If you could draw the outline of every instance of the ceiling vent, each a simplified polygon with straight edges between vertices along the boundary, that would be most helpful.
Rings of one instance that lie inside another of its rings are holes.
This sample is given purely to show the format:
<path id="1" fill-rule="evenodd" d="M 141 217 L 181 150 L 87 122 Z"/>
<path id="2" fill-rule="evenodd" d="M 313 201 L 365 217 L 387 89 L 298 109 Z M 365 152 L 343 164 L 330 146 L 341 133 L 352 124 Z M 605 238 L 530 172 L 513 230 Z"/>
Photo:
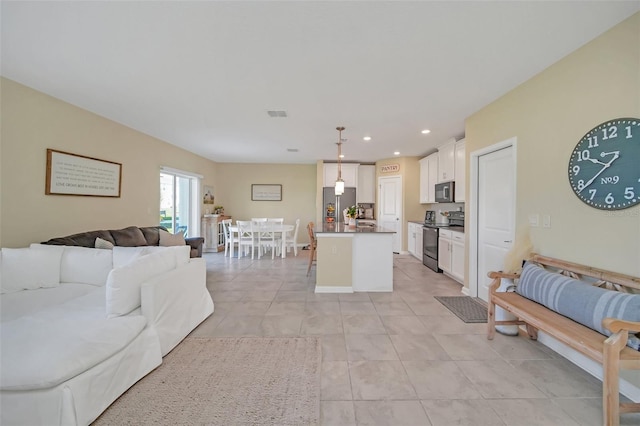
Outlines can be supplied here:
<path id="1" fill-rule="evenodd" d="M 287 116 L 287 115 L 286 111 L 272 110 L 268 110 L 267 112 L 270 118 L 286 118 Z"/>

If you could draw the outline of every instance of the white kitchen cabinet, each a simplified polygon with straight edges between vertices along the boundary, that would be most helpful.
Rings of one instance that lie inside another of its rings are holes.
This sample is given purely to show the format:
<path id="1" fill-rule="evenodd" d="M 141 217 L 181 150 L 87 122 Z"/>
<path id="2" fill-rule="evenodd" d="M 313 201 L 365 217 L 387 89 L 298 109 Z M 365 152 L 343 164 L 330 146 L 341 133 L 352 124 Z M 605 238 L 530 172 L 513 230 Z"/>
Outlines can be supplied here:
<path id="1" fill-rule="evenodd" d="M 454 167 L 455 185 L 455 202 L 465 202 L 466 193 L 465 180 L 466 176 L 465 161 L 465 140 L 463 139 L 456 142 L 454 147 L 455 163 Z"/>
<path id="2" fill-rule="evenodd" d="M 407 245 L 408 252 L 415 257 L 416 255 L 415 249 L 416 245 L 416 241 L 415 226 L 416 224 L 409 222 L 407 226 L 408 231 L 407 234 L 408 234 Z"/>
<path id="3" fill-rule="evenodd" d="M 375 191 L 376 187 L 375 180 L 375 165 L 360 165 L 358 168 L 357 182 L 358 182 L 356 194 L 357 199 L 357 203 L 375 203 Z"/>
<path id="4" fill-rule="evenodd" d="M 438 176 L 437 174 L 438 183 L 453 181 L 455 178 L 455 139 L 450 141 L 438 148 Z"/>
<path id="5" fill-rule="evenodd" d="M 438 242 L 438 264 L 439 268 L 448 273 L 451 271 L 451 238 L 443 236 L 441 229 L 440 236 Z"/>
<path id="6" fill-rule="evenodd" d="M 438 175 L 438 152 L 424 158 L 419 161 L 420 167 L 420 203 L 435 203 L 435 184 L 437 183 Z"/>
<path id="7" fill-rule="evenodd" d="M 451 276 L 460 282 L 464 284 L 465 276 L 465 243 L 464 239 L 465 237 L 463 233 L 456 232 L 452 232 L 451 249 L 451 267 L 450 272 Z"/>
<path id="8" fill-rule="evenodd" d="M 418 259 L 422 260 L 423 247 L 423 243 L 422 224 L 420 223 L 408 222 L 408 242 L 407 244 L 409 253 Z"/>
<path id="9" fill-rule="evenodd" d="M 341 168 L 341 175 L 345 183 L 345 187 L 358 187 L 358 170 L 359 164 L 349 163 L 342 163 Z M 338 176 L 338 163 L 325 163 L 323 169 L 323 187 L 331 187 L 335 186 L 335 183 Z"/>
<path id="10" fill-rule="evenodd" d="M 438 252 L 438 266 L 448 275 L 460 283 L 464 283 L 465 276 L 464 272 L 465 262 L 465 237 L 464 233 L 441 229 L 439 233 Z"/>
<path id="11" fill-rule="evenodd" d="M 453 139 L 438 148 L 438 183 L 453 181 L 455 178 L 455 139 Z"/>
<path id="12" fill-rule="evenodd" d="M 423 256 L 423 228 L 422 224 L 416 224 L 416 231 L 415 250 L 416 252 L 414 256 L 419 260 L 422 262 Z"/>

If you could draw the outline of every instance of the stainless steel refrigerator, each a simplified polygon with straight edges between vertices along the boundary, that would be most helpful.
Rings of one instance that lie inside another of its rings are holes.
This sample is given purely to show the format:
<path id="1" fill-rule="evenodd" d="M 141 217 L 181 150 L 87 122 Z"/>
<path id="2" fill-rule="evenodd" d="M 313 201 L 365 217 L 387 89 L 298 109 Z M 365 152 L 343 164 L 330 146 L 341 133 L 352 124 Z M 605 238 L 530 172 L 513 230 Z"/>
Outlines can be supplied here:
<path id="1" fill-rule="evenodd" d="M 344 193 L 339 198 L 339 206 L 337 206 L 337 199 L 334 187 L 323 187 L 323 200 L 324 212 L 323 214 L 325 222 L 332 221 L 327 219 L 332 217 L 330 212 L 329 205 L 330 204 L 336 209 L 334 213 L 335 221 L 338 222 L 343 222 L 344 218 L 342 211 L 347 208 L 356 204 L 356 188 L 352 187 L 346 187 Z"/>

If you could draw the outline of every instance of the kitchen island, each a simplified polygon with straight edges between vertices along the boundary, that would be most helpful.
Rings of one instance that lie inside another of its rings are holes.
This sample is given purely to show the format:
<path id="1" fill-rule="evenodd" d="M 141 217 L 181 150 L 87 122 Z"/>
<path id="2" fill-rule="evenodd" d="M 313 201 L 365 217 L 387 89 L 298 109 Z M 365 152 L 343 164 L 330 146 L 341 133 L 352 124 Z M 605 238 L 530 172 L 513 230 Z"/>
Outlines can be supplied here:
<path id="1" fill-rule="evenodd" d="M 317 246 L 316 293 L 387 292 L 393 291 L 393 250 L 392 239 L 395 232 L 376 226 L 362 226 L 350 227 L 342 224 L 324 223 L 322 229 L 316 230 Z"/>

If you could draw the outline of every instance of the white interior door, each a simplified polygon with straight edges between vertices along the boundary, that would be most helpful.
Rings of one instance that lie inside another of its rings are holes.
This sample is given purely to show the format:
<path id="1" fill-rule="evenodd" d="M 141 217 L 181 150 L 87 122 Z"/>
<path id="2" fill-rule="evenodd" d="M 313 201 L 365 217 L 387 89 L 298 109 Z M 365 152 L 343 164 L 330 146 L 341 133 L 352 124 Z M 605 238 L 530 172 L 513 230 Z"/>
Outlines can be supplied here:
<path id="1" fill-rule="evenodd" d="M 393 235 L 393 252 L 397 253 L 401 253 L 403 239 L 402 228 L 402 180 L 401 176 L 394 176 L 390 177 L 380 177 L 378 181 L 379 195 L 378 225 L 386 229 L 396 231 Z"/>
<path id="2" fill-rule="evenodd" d="M 477 277 L 478 297 L 486 301 L 488 300 L 488 287 L 491 281 L 487 276 L 487 272 L 502 270 L 505 255 L 511 247 L 514 239 L 515 215 L 515 183 L 514 150 L 512 145 L 504 148 L 478 156 L 477 179 L 478 196 L 477 201 L 478 208 L 477 213 Z"/>

